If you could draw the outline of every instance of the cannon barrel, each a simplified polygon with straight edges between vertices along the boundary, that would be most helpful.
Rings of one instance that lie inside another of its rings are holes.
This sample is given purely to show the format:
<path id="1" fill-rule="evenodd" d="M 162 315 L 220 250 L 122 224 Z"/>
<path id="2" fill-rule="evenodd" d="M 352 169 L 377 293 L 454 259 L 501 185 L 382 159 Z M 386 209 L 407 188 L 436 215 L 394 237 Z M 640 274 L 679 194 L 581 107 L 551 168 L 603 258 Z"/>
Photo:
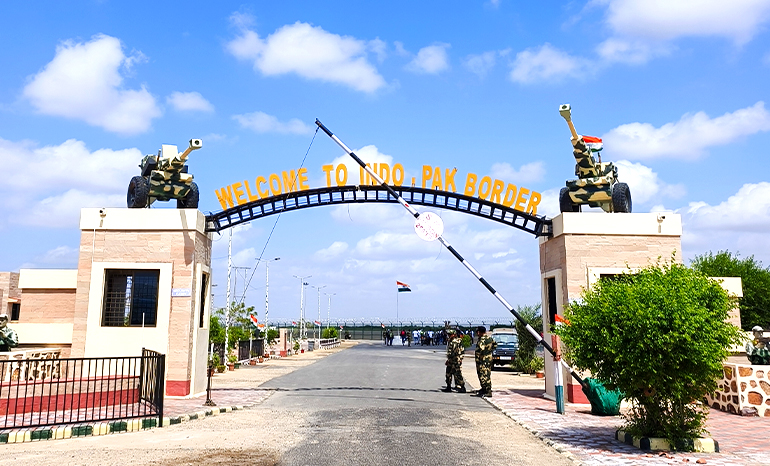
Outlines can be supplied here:
<path id="1" fill-rule="evenodd" d="M 191 152 L 198 149 L 202 148 L 202 139 L 190 139 L 188 148 L 180 155 L 180 160 L 184 162 Z"/>

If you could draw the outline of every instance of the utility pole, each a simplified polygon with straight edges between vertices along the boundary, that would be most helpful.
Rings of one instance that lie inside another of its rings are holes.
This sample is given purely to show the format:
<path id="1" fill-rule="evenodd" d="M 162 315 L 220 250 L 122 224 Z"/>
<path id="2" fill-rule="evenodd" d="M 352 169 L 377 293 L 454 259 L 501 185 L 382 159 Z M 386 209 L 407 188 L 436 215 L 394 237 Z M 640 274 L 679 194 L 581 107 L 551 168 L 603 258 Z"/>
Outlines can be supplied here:
<path id="1" fill-rule="evenodd" d="M 232 235 L 233 231 L 231 227 L 229 230 L 228 255 L 227 284 L 225 314 L 225 331 L 224 354 L 224 359 L 223 363 L 227 361 L 229 325 L 229 319 L 231 300 L 231 280 L 232 258 Z"/>
<path id="2" fill-rule="evenodd" d="M 317 289 L 318 299 L 318 320 L 319 324 L 315 326 L 314 326 L 317 332 L 317 336 L 316 339 L 320 339 L 320 330 L 321 312 L 320 303 L 321 289 L 325 288 L 327 286 L 325 285 L 322 286 L 315 286 L 313 287 Z"/>
<path id="3" fill-rule="evenodd" d="M 328 301 L 327 320 L 327 329 L 329 328 L 330 320 L 331 299 L 331 297 L 337 294 L 335 293 L 323 293 L 328 297 Z"/>

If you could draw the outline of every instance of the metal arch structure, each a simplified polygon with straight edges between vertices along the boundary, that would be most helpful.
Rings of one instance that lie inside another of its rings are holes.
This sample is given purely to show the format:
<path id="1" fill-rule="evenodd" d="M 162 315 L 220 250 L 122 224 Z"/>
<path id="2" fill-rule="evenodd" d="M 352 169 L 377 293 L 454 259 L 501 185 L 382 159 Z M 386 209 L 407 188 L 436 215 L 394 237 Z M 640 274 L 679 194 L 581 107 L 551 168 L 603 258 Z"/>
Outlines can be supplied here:
<path id="1" fill-rule="evenodd" d="M 382 186 L 361 185 L 318 188 L 287 193 L 265 198 L 239 205 L 217 213 L 209 213 L 206 217 L 206 232 L 216 232 L 263 217 L 290 211 L 314 207 L 354 203 L 398 203 L 397 199 Z M 461 212 L 492 220 L 530 233 L 537 237 L 552 235 L 552 220 L 542 216 L 533 215 L 482 199 L 445 191 L 416 187 L 394 186 L 393 190 L 410 204 L 433 207 Z"/>

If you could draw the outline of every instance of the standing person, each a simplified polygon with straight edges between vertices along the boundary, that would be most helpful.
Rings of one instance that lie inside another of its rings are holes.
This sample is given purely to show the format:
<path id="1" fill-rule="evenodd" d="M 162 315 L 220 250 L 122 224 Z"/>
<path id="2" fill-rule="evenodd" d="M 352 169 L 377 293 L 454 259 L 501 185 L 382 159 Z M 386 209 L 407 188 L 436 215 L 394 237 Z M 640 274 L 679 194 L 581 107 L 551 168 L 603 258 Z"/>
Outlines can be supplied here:
<path id="1" fill-rule="evenodd" d="M 0 352 L 7 352 L 14 348 L 18 346 L 18 338 L 14 330 L 10 329 L 7 325 L 9 319 L 7 314 L 0 314 Z"/>
<path id="2" fill-rule="evenodd" d="M 479 326 L 476 331 L 477 339 L 475 354 L 475 359 L 477 374 L 481 388 L 477 392 L 474 396 L 485 397 L 492 397 L 491 376 L 491 372 L 493 363 L 492 356 L 493 351 L 498 344 L 487 334 L 484 326 Z"/>
<path id="3" fill-rule="evenodd" d="M 403 347 L 406 343 L 406 332 L 403 328 L 400 333 L 401 343 Z"/>
<path id="4" fill-rule="evenodd" d="M 444 392 L 452 392 L 452 380 L 454 377 L 455 389 L 460 393 L 466 393 L 465 385 L 461 370 L 464 349 L 460 340 L 454 330 L 448 330 L 448 336 L 449 340 L 447 347 L 446 376 L 445 375 L 446 387 L 440 390 Z"/>

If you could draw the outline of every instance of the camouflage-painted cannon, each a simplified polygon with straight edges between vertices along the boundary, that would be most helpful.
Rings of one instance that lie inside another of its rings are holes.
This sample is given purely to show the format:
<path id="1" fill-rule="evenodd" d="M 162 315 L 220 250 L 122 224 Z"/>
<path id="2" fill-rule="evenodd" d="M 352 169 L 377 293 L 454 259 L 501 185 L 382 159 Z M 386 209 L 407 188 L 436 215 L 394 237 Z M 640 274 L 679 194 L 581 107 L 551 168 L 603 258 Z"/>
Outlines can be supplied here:
<path id="1" fill-rule="evenodd" d="M 178 153 L 176 145 L 162 145 L 157 155 L 146 155 L 140 163 L 141 175 L 133 177 L 128 185 L 127 202 L 129 208 L 142 208 L 150 206 L 155 200 L 166 201 L 177 199 L 177 208 L 197 208 L 199 201 L 199 193 L 197 184 L 193 180 L 193 175 L 188 173 L 188 167 L 185 163 L 190 153 L 202 147 L 202 141 L 198 139 L 190 139 L 188 148 L 182 153 Z"/>
<path id="2" fill-rule="evenodd" d="M 575 173 L 578 178 L 574 180 L 568 180 L 565 187 L 560 189 L 559 202 L 561 212 L 579 212 L 582 205 L 601 208 L 607 212 L 618 212 L 631 213 L 632 205 L 630 190 L 626 183 L 618 182 L 618 174 L 617 167 L 611 162 L 601 162 L 601 154 L 598 155 L 598 162 L 594 157 L 593 152 L 599 152 L 601 147 L 589 147 L 597 143 L 601 143 L 601 139 L 578 135 L 571 119 L 571 108 L 569 104 L 560 105 L 560 114 L 568 123 L 572 136 L 573 154 L 576 161 Z"/>

